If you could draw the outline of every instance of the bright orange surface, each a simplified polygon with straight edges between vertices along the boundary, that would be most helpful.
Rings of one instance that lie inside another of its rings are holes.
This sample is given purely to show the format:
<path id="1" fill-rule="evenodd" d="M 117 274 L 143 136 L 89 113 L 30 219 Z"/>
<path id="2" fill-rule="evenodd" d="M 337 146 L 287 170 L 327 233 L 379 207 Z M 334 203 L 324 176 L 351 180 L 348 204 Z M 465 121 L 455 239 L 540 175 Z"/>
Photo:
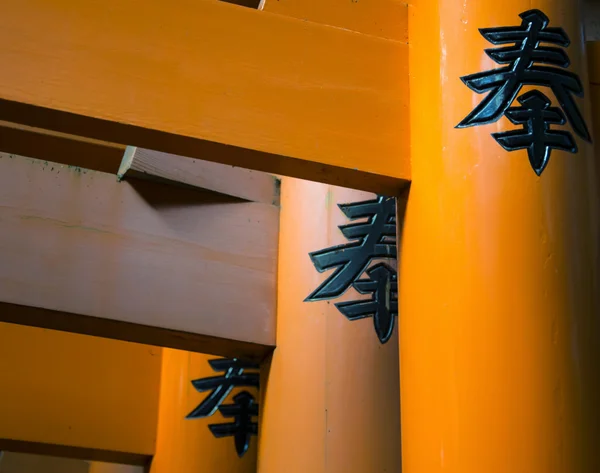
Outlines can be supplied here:
<path id="1" fill-rule="evenodd" d="M 323 24 L 339 27 L 365 34 L 406 42 L 408 37 L 407 10 L 407 3 L 401 0 L 371 0 L 367 1 L 349 0 L 263 0 L 263 10 Z"/>
<path id="2" fill-rule="evenodd" d="M 139 344 L 4 323 L 0 324 L 0 439 L 7 439 L 135 454 L 150 457 L 155 450 L 159 387 L 162 349 Z"/>
<path id="3" fill-rule="evenodd" d="M 149 473 L 200 473 L 207 472 L 230 473 L 254 473 L 256 469 L 256 459 L 257 437 L 252 438 L 249 449 L 241 460 L 236 454 L 233 438 L 215 439 L 207 425 L 224 422 L 223 418 L 219 412 L 205 419 L 184 419 L 188 414 L 201 403 L 208 393 L 198 393 L 191 383 L 191 380 L 220 374 L 213 371 L 208 363 L 208 359 L 219 358 L 213 356 L 164 348 L 163 353 L 163 361 L 160 394 L 160 402 L 156 453 Z M 232 398 L 242 388 L 234 388 L 225 402 L 230 403 Z M 247 389 L 255 394 L 256 390 Z"/>
<path id="4" fill-rule="evenodd" d="M 330 273 L 318 274 L 307 253 L 345 242 L 337 226 L 348 221 L 336 204 L 372 198 L 370 194 L 284 177 L 282 181 L 278 299 L 277 345 L 263 389 L 263 401 L 258 462 L 258 473 L 353 473 L 398 472 L 400 467 L 397 338 L 396 333 L 387 344 L 381 345 L 376 337 L 371 318 L 350 322 L 333 305 L 348 296 L 330 301 L 308 302 L 303 301 Z"/>
<path id="5" fill-rule="evenodd" d="M 580 72 L 587 98 L 577 101 L 589 117 L 589 90 L 581 45 L 581 21 L 576 1 L 412 0 L 409 10 L 411 113 L 412 183 L 404 231 L 401 267 L 401 384 L 403 473 L 595 473 L 599 472 L 598 341 L 600 313 L 598 303 L 598 207 L 592 147 L 578 139 L 579 155 L 553 151 L 549 165 L 539 179 L 531 169 L 525 151 L 505 152 L 489 133 L 513 127 L 504 119 L 493 125 L 459 129 L 454 128 L 481 99 L 461 82 L 460 76 L 497 67 L 483 52 L 490 46 L 479 33 L 477 28 L 520 24 L 518 14 L 531 8 L 540 8 L 550 17 L 552 26 L 563 26 L 573 42 L 567 51 L 572 61 L 571 71 Z"/>
<path id="6" fill-rule="evenodd" d="M 108 121 L 111 126 L 98 126 L 80 118 L 53 118 L 45 111 L 18 113 L 6 105 L 0 107 L 0 119 L 25 122 L 29 125 L 270 172 L 364 188 L 397 189 L 411 176 L 408 158 L 408 127 L 407 44 L 216 1 L 164 0 L 2 0 L 0 10 L 0 99 L 55 109 Z"/>

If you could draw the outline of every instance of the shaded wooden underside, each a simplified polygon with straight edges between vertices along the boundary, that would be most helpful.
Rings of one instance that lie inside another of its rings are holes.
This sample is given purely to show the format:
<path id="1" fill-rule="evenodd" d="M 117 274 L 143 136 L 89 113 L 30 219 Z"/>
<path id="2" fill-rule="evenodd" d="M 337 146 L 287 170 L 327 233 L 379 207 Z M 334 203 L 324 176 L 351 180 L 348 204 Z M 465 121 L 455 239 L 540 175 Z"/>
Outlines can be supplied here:
<path id="1" fill-rule="evenodd" d="M 276 265 L 277 259 L 279 208 L 272 204 L 244 201 L 239 198 L 188 186 L 184 188 L 145 180 L 129 179 L 119 182 L 115 175 L 0 152 L 0 320 L 220 355 L 262 359 L 275 345 Z M 258 195 L 277 197 L 277 181 L 270 176 L 260 176 L 246 185 Z M 161 160 L 154 155 L 154 171 L 160 171 Z M 246 176 L 235 173 L 238 181 Z"/>

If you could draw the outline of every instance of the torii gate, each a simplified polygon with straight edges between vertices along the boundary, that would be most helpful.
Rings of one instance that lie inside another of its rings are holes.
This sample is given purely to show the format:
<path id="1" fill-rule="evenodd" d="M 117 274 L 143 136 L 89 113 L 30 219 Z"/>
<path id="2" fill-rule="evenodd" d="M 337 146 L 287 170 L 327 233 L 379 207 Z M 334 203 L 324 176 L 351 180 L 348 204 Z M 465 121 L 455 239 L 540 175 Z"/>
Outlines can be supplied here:
<path id="1" fill-rule="evenodd" d="M 37 452 L 133 464 L 152 462 L 151 473 L 199 471 L 321 473 L 427 472 L 596 473 L 600 470 L 599 354 L 600 302 L 597 172 L 594 160 L 592 111 L 597 112 L 600 49 L 594 42 L 584 48 L 581 10 L 569 0 L 411 0 L 408 5 L 396 0 L 266 0 L 259 5 L 211 0 L 52 0 L 3 0 L 0 4 L 0 246 L 0 321 L 104 337 L 85 342 L 71 334 L 40 335 L 31 328 L 4 325 L 0 364 L 0 449 Z M 331 302 L 303 302 L 328 276 L 318 273 L 307 254 L 345 241 L 335 228 L 349 222 L 334 205 L 372 198 L 373 193 L 398 198 L 398 329 L 388 344 L 374 336 L 371 320 L 348 323 Z M 207 429 L 197 430 L 184 418 L 193 403 L 189 376 L 209 375 L 208 354 L 262 362 L 258 449 L 239 463 L 217 449 Z M 72 381 L 82 393 L 97 381 L 118 380 L 120 395 L 92 394 L 93 416 L 87 421 L 87 394 L 46 418 L 40 428 L 31 414 L 31 379 L 23 376 L 11 356 L 39 365 L 47 353 L 47 369 L 38 368 L 54 398 L 72 398 Z M 50 373 L 53 345 L 90 360 L 90 368 Z M 111 338 L 161 347 L 121 344 Z M 37 348 L 24 345 L 39 336 Z"/>

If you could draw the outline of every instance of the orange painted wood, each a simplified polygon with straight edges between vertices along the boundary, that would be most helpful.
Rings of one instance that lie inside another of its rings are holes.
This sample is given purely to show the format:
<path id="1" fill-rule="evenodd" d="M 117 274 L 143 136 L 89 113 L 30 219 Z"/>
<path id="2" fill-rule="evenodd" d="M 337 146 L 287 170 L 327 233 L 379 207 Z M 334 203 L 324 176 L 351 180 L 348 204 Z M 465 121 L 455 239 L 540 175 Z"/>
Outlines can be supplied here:
<path id="1" fill-rule="evenodd" d="M 63 132 L 269 172 L 395 195 L 410 177 L 408 130 L 407 48 L 406 44 L 220 2 L 115 0 L 72 1 L 4 0 L 0 8 L 0 119 Z"/>
<path id="2" fill-rule="evenodd" d="M 118 174 L 120 179 L 132 177 L 152 180 L 169 184 L 176 184 L 208 190 L 240 198 L 246 200 L 279 206 L 280 180 L 274 176 L 266 173 L 228 166 L 218 163 L 193 159 L 155 151 L 132 147 L 128 147 L 124 155 Z"/>
<path id="3" fill-rule="evenodd" d="M 412 0 L 410 7 L 411 154 L 413 174 L 404 225 L 400 278 L 400 352 L 403 473 L 476 473 L 483 468 L 489 473 L 571 473 L 595 473 L 600 471 L 599 441 L 600 333 L 599 210 L 593 146 L 574 135 L 579 151 L 575 154 L 553 149 L 547 168 L 538 177 L 529 163 L 526 149 L 507 153 L 490 134 L 517 129 L 506 117 L 486 126 L 454 128 L 484 98 L 463 85 L 460 76 L 500 68 L 483 51 L 494 47 L 481 36 L 479 28 L 521 25 L 520 13 L 539 7 L 550 19 L 549 27 L 563 27 L 572 42 L 565 51 L 570 58 L 569 72 L 578 74 L 584 87 L 584 97 L 574 98 L 591 131 L 590 98 L 579 3 L 566 0 L 435 0 Z M 559 107 L 557 99 L 549 88 L 538 88 Z"/>
<path id="4" fill-rule="evenodd" d="M 125 146 L 63 133 L 7 122 L 0 121 L 0 152 L 15 154 L 52 162 L 110 173 L 117 173 L 125 149 Z"/>
<path id="5" fill-rule="evenodd" d="M 371 318 L 350 322 L 338 311 L 334 303 L 356 297 L 351 289 L 341 298 L 330 301 L 308 302 L 303 301 L 330 273 L 319 274 L 308 257 L 310 252 L 346 242 L 337 226 L 348 222 L 336 204 L 374 198 L 369 194 L 285 177 L 282 182 L 282 203 L 278 294 L 277 347 L 265 371 L 261 417 L 258 462 L 258 473 L 337 473 L 398 472 L 400 468 L 400 450 L 399 379 L 397 329 L 387 344 L 381 345 L 376 335 Z"/>
<path id="6" fill-rule="evenodd" d="M 147 182 L 118 182 L 115 176 L 0 153 L 0 300 L 4 305 L 0 311 L 0 320 L 30 324 L 217 354 L 262 358 L 275 344 L 275 287 L 279 209 L 275 206 L 234 200 L 230 197 Z"/>
<path id="7" fill-rule="evenodd" d="M 235 450 L 234 441 L 231 437 L 218 439 L 213 436 L 208 427 L 209 424 L 228 422 L 232 419 L 225 420 L 219 412 L 205 419 L 186 419 L 187 415 L 201 403 L 208 393 L 200 393 L 191 385 L 191 380 L 201 378 L 221 375 L 212 370 L 207 362 L 215 356 L 165 349 L 163 357 L 161 391 L 161 400 L 159 412 L 157 447 L 149 473 L 191 473 L 206 472 L 233 473 L 256 473 L 257 437 L 253 437 L 248 450 L 240 460 Z M 234 387 L 224 403 L 229 404 L 234 396 L 243 389 Z M 243 388 L 252 394 L 258 396 L 255 388 Z"/>
<path id="8" fill-rule="evenodd" d="M 359 0 L 263 0 L 263 10 L 314 22 L 341 28 L 361 33 L 404 42 L 408 41 L 408 10 L 406 1 L 400 0 L 371 0 L 367 1 Z"/>
<path id="9" fill-rule="evenodd" d="M 0 449 L 4 450 L 76 458 L 139 464 L 144 465 L 154 453 L 157 431 L 162 349 L 155 347 L 13 324 L 0 323 Z"/>

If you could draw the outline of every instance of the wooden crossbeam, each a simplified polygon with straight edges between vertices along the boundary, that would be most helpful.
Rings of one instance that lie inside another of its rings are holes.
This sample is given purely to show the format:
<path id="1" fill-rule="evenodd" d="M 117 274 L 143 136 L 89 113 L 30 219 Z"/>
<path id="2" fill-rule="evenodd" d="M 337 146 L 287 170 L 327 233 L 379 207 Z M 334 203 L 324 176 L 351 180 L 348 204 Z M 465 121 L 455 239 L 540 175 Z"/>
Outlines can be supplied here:
<path id="1" fill-rule="evenodd" d="M 146 181 L 117 182 L 116 176 L 0 153 L 0 281 L 0 320 L 227 356 L 262 359 L 275 346 L 275 288 L 279 210 L 276 206 L 236 199 L 199 190 L 184 189 Z"/>
<path id="2" fill-rule="evenodd" d="M 177 0 L 171 2 L 134 0 L 53 0 L 5 0 L 0 3 L 0 120 L 248 168 L 395 195 L 410 178 L 408 135 L 407 46 L 403 43 L 220 2 Z"/>
<path id="3" fill-rule="evenodd" d="M 158 415 L 162 349 L 154 347 L 12 324 L 0 323 L 0 419 L 0 450 L 142 465 L 147 464 L 155 451 Z"/>
<path id="4" fill-rule="evenodd" d="M 133 177 L 187 187 L 200 188 L 236 197 L 241 199 L 273 205 L 279 205 L 280 181 L 276 177 L 266 173 L 239 168 L 235 168 L 217 163 L 192 159 L 180 156 L 134 147 L 127 147 L 118 174 L 120 179 Z"/>
<path id="5" fill-rule="evenodd" d="M 380 0 L 358 1 L 336 0 L 263 0 L 263 10 L 328 25 L 335 26 L 354 31 L 385 38 L 406 42 L 408 38 L 408 6 L 406 2 L 399 0 Z"/>

